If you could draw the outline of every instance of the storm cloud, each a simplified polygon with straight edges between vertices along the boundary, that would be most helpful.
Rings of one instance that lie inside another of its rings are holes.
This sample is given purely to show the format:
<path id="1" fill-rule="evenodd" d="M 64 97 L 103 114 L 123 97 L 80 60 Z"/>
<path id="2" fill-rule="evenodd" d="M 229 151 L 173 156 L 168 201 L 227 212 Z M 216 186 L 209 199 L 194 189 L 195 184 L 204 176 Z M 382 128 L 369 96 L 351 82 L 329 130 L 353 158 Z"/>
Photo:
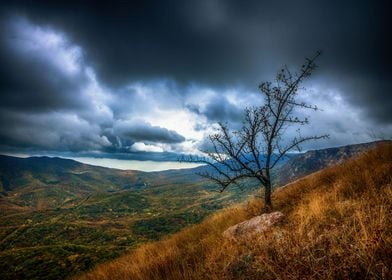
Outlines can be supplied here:
<path id="1" fill-rule="evenodd" d="M 179 143 L 184 142 L 185 138 L 174 131 L 164 128 L 157 126 L 153 126 L 148 123 L 141 121 L 135 122 L 117 122 L 113 128 L 113 133 L 122 137 L 131 139 L 131 140 L 136 142 L 141 141 L 153 142 L 166 143 Z"/>
<path id="2" fill-rule="evenodd" d="M 94 69 L 85 62 L 82 48 L 70 41 L 66 35 L 51 27 L 37 25 L 20 16 L 14 16 L 3 22 L 4 32 L 1 38 L 2 56 L 7 63 L 2 68 L 2 77 L 0 101 L 0 138 L 2 147 L 15 147 L 54 151 L 73 151 L 106 150 L 114 151 L 128 147 L 130 151 L 156 151 L 154 143 L 173 144 L 182 143 L 186 139 L 176 132 L 158 126 L 154 126 L 144 120 L 124 122 L 112 112 L 117 112 L 122 100 L 105 88 L 97 81 Z M 130 91 L 131 97 L 130 102 L 138 102 L 138 92 Z"/>
<path id="3" fill-rule="evenodd" d="M 307 84 L 306 101 L 320 105 L 325 110 L 314 115 L 308 132 L 318 131 L 331 134 L 331 141 L 323 145 L 337 145 L 370 140 L 369 131 L 389 134 L 392 130 L 390 48 L 387 29 L 390 24 L 385 1 L 246 1 L 223 0 L 177 1 L 41 1 L 39 5 L 31 1 L 14 1 L 0 4 L 0 58 L 0 145 L 6 147 L 75 151 L 92 150 L 132 152 L 147 151 L 191 152 L 209 132 L 214 122 L 221 121 L 229 122 L 234 128 L 241 122 L 243 108 L 262 102 L 256 88 L 260 82 L 273 79 L 275 72 L 284 65 L 294 69 L 319 48 L 324 52 L 312 81 Z"/>

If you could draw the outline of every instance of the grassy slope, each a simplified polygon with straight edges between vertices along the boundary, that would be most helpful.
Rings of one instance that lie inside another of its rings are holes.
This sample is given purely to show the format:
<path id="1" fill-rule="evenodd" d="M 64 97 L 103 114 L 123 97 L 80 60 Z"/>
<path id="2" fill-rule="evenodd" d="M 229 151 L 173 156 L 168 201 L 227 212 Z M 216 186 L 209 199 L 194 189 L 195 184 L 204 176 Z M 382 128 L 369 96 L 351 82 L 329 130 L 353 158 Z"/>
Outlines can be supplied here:
<path id="1" fill-rule="evenodd" d="M 272 231 L 242 243 L 234 243 L 222 239 L 222 232 L 229 226 L 251 217 L 257 213 L 261 206 L 258 202 L 251 201 L 246 204 L 226 209 L 215 214 L 198 225 L 192 226 L 161 241 L 145 245 L 111 262 L 99 265 L 89 273 L 81 276 L 82 280 L 97 279 L 270 279 L 392 279 L 392 144 L 385 144 L 354 159 L 313 174 L 276 191 L 273 199 L 275 209 L 283 212 L 287 217 L 286 222 Z"/>

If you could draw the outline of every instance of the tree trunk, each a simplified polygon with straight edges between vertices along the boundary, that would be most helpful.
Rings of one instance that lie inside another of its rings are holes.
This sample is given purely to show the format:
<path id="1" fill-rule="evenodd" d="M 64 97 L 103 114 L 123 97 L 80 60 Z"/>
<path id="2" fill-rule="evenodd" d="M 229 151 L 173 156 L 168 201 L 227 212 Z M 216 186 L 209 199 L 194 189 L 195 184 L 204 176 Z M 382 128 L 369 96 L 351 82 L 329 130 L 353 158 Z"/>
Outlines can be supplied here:
<path id="1" fill-rule="evenodd" d="M 270 212 L 272 208 L 271 191 L 271 183 L 269 179 L 264 186 L 265 191 L 264 202 L 264 212 Z"/>

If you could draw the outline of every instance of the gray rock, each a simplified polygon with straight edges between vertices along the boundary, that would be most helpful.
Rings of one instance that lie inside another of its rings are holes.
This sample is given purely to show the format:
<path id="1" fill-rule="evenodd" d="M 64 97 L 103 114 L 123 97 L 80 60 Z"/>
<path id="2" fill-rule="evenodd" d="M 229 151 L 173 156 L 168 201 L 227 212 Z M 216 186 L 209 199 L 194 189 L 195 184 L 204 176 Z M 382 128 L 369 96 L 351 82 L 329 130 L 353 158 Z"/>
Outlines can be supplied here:
<path id="1" fill-rule="evenodd" d="M 259 234 L 268 230 L 275 225 L 282 221 L 285 217 L 283 213 L 279 212 L 271 212 L 273 213 L 263 214 L 230 227 L 223 232 L 223 237 L 229 239 L 237 241 L 241 239 L 248 238 L 256 234 Z"/>

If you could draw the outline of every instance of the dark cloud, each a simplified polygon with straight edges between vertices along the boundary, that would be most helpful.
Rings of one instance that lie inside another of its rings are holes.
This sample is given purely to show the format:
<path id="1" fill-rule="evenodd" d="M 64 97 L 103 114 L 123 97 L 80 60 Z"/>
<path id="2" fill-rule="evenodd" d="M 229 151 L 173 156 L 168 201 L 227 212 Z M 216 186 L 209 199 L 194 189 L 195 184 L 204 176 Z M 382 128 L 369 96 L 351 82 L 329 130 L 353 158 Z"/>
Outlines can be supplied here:
<path id="1" fill-rule="evenodd" d="M 92 124 L 72 113 L 68 114 L 54 112 L 50 113 L 26 113 L 0 110 L 0 149 L 4 149 L 8 147 L 16 147 L 22 149 L 61 151 L 75 151 L 98 150 L 111 145 L 107 138 L 101 134 L 101 128 L 96 124 Z"/>
<path id="2" fill-rule="evenodd" d="M 217 95 L 210 99 L 209 99 L 207 104 L 201 104 L 204 106 L 200 106 L 200 104 L 194 104 L 188 105 L 188 109 L 200 115 L 203 115 L 207 117 L 209 121 L 214 122 L 229 122 L 234 127 L 236 127 L 236 124 L 240 123 L 243 116 L 243 108 L 239 106 L 228 100 L 226 96 L 219 96 Z"/>
<path id="3" fill-rule="evenodd" d="M 325 57 L 320 61 L 321 67 L 320 74 L 328 75 L 334 83 L 340 83 L 346 90 L 345 94 L 357 105 L 367 108 L 370 117 L 382 121 L 392 121 L 392 114 L 382 105 L 392 103 L 390 75 L 390 48 L 388 27 L 390 23 L 386 1 L 255 1 L 225 1 L 221 0 L 183 1 L 66 1 L 48 1 L 39 5 L 32 1 L 16 1 L 3 5 L 3 15 L 10 13 L 23 14 L 39 23 L 61 29 L 86 50 L 86 59 L 97 69 L 98 76 L 108 83 L 115 85 L 133 80 L 167 78 L 187 83 L 191 81 L 207 84 L 223 85 L 241 83 L 253 88 L 261 81 L 267 78 L 283 64 L 296 65 L 302 62 L 303 58 L 318 49 L 325 50 Z M 352 81 L 362 79 L 360 88 Z"/>
<path id="4" fill-rule="evenodd" d="M 319 129 L 335 128 L 340 140 L 355 141 L 356 134 L 347 138 L 347 125 L 339 125 L 355 115 L 371 125 L 387 125 L 392 123 L 392 106 L 389 31 L 390 22 L 386 1 L 245 1 L 224 0 L 164 1 L 41 1 L 15 0 L 0 3 L 0 128 L 0 144 L 8 146 L 33 147 L 67 150 L 100 149 L 116 151 L 120 148 L 132 146 L 135 142 L 177 144 L 187 140 L 180 133 L 142 121 L 128 123 L 128 119 L 137 119 L 147 113 L 158 112 L 163 108 L 173 111 L 185 107 L 197 116 L 205 116 L 209 122 L 222 121 L 238 124 L 241 119 L 243 104 L 254 104 L 254 96 L 259 82 L 272 79 L 275 72 L 284 64 L 293 67 L 300 65 L 304 58 L 320 48 L 325 52 L 319 61 L 320 67 L 313 78 L 321 92 L 331 88 L 347 103 L 358 109 L 355 114 L 348 110 L 341 118 L 326 122 L 319 119 Z M 198 98 L 202 89 L 212 90 L 216 95 L 202 100 Z M 250 99 L 239 104 L 228 97 L 227 89 L 237 89 L 234 100 Z M 196 121 L 196 130 L 204 130 L 208 124 Z"/>
<path id="5" fill-rule="evenodd" d="M 168 129 L 157 126 L 153 126 L 150 124 L 142 121 L 132 122 L 124 122 L 118 121 L 113 128 L 113 134 L 121 137 L 127 139 L 127 138 L 134 142 L 144 141 L 145 142 L 154 142 L 171 144 L 178 143 L 185 141 L 184 137 L 176 132 Z"/>
<path id="6" fill-rule="evenodd" d="M 130 93 L 128 100 L 124 102 L 122 93 L 114 95 L 106 90 L 96 79 L 94 70 L 85 62 L 82 48 L 70 41 L 67 35 L 58 30 L 48 26 L 35 24 L 20 16 L 13 16 L 2 20 L 2 26 L 3 32 L 0 37 L 0 54 L 4 63 L 0 68 L 1 79 L 0 96 L 0 145 L 2 149 L 17 147 L 24 149 L 59 151 L 77 151 L 102 150 L 116 152 L 120 149 L 124 149 L 129 152 L 135 142 L 140 142 L 136 148 L 141 149 L 157 150 L 156 143 L 172 144 L 184 142 L 185 138 L 174 131 L 157 126 L 153 126 L 143 121 L 128 123 L 121 121 L 121 112 L 126 110 L 122 108 L 123 104 L 140 104 L 127 110 L 135 113 L 136 107 L 140 111 L 149 109 L 147 105 L 141 106 L 140 93 L 134 89 L 124 90 Z"/>
<path id="7" fill-rule="evenodd" d="M 104 151 L 113 153 L 137 151 L 131 147 L 137 142 L 146 143 L 148 148 L 152 145 L 161 143 L 166 144 L 176 144 L 186 141 L 184 137 L 176 132 L 168 129 L 157 126 L 153 126 L 143 121 L 125 122 L 118 120 L 113 121 L 113 126 L 104 128 L 96 123 L 90 123 L 86 120 L 72 113 L 55 112 L 49 113 L 18 113 L 10 111 L 0 111 L 0 150 L 6 150 L 10 148 L 15 147 L 26 150 L 55 151 L 72 151 L 76 152 L 89 151 Z"/>
<path id="8" fill-rule="evenodd" d="M 87 101 L 82 99 L 83 95 L 80 93 L 86 85 L 87 81 L 86 75 L 82 69 L 67 69 L 62 65 L 54 63 L 56 58 L 59 58 L 58 62 L 66 63 L 64 55 L 64 51 L 74 52 L 75 57 L 70 59 L 78 60 L 77 59 L 79 49 L 70 47 L 68 42 L 59 34 L 55 33 L 49 29 L 41 29 L 33 27 L 25 20 L 19 17 L 11 18 L 1 20 L 0 55 L 2 63 L 0 67 L 0 106 L 17 110 L 38 111 L 77 108 L 88 105 Z M 75 66 L 76 61 L 68 61 L 70 67 Z M 53 40 L 52 44 L 49 40 Z"/>

